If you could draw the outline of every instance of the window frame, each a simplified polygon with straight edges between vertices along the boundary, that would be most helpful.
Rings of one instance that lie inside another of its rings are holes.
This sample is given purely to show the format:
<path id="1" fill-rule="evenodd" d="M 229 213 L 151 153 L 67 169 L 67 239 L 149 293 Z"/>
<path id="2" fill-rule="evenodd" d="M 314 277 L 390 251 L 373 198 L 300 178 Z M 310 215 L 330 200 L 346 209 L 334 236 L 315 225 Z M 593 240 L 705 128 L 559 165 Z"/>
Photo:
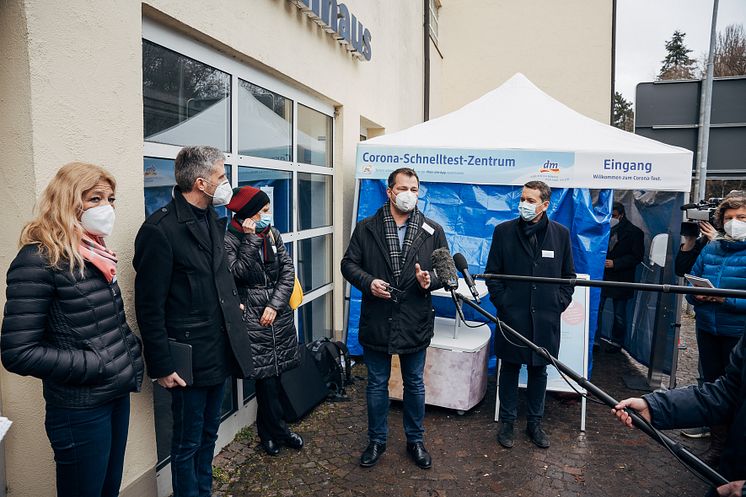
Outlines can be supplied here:
<path id="1" fill-rule="evenodd" d="M 230 99 L 230 150 L 225 152 L 226 163 L 231 165 L 231 185 L 238 185 L 240 167 L 286 171 L 292 173 L 292 202 L 290 231 L 282 234 L 284 242 L 292 247 L 292 259 L 297 268 L 298 260 L 298 241 L 330 234 L 333 259 L 335 218 L 333 204 L 334 179 L 338 161 L 335 153 L 336 133 L 335 110 L 334 106 L 287 83 L 169 28 L 158 24 L 151 19 L 144 17 L 142 27 L 142 39 L 230 75 L 231 94 Z M 292 131 L 291 160 L 285 161 L 239 154 L 238 119 L 238 91 L 241 80 L 278 94 L 292 101 Z M 301 163 L 297 159 L 298 127 L 298 110 L 300 104 L 331 118 L 331 166 L 317 166 Z M 322 175 L 332 177 L 331 225 L 303 230 L 299 230 L 298 201 L 299 173 Z M 248 424 L 250 420 L 246 406 L 254 395 L 243 398 L 243 380 L 239 379 L 234 382 L 234 411 L 223 418 L 219 434 L 218 445 L 225 445 L 239 429 Z M 143 136 L 143 158 L 174 160 L 182 146 L 145 141 Z M 334 300 L 335 274 L 333 270 L 330 282 L 304 295 L 302 306 L 311 304 L 315 300 L 329 294 L 332 303 L 331 320 L 334 315 Z M 167 485 L 170 471 L 169 461 L 159 461 L 158 466 L 159 489 L 162 484 Z M 295 309 L 294 314 L 296 324 L 299 318 L 299 309 Z"/>

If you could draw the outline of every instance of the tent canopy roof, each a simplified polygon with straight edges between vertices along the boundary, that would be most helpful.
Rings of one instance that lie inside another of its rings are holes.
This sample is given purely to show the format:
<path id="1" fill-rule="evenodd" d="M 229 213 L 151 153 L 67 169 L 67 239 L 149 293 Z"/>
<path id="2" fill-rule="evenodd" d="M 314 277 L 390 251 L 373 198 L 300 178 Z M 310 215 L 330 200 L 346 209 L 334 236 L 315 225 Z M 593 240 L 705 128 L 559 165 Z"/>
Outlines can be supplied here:
<path id="1" fill-rule="evenodd" d="M 685 149 L 665 144 L 598 122 L 575 111 L 551 97 L 538 88 L 521 73 L 517 73 L 502 85 L 456 111 L 401 131 L 374 138 L 360 144 L 360 146 L 449 148 L 472 149 L 510 149 L 582 152 L 676 154 L 691 153 Z"/>

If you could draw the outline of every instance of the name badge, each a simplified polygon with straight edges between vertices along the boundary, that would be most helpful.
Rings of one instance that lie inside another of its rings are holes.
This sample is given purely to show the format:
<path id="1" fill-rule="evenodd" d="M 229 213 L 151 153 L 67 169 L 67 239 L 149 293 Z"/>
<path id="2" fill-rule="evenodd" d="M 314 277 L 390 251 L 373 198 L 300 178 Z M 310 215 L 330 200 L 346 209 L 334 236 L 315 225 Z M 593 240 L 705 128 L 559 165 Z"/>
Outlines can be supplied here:
<path id="1" fill-rule="evenodd" d="M 428 233 L 428 234 L 433 235 L 434 231 L 434 228 L 429 225 L 430 224 L 424 223 L 423 222 L 422 229 Z"/>
<path id="2" fill-rule="evenodd" d="M 271 245 L 272 250 L 274 254 L 277 254 L 277 249 L 275 245 Z"/>
<path id="3" fill-rule="evenodd" d="M 550 250 L 542 250 L 542 258 L 554 258 L 554 251 Z"/>

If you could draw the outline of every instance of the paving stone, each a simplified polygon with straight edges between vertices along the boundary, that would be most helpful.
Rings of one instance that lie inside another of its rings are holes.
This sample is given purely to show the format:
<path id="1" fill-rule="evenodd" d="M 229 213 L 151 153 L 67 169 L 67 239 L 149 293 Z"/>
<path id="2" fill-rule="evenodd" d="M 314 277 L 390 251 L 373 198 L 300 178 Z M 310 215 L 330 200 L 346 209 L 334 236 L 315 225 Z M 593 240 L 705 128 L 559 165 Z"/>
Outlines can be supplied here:
<path id="1" fill-rule="evenodd" d="M 348 389 L 351 401 L 323 404 L 292 428 L 304 436 L 308 446 L 299 452 L 284 449 L 278 457 L 269 457 L 257 448 L 257 439 L 253 428 L 246 438 L 230 443 L 213 462 L 226 473 L 229 482 L 218 487 L 215 496 L 270 497 L 312 496 L 367 497 L 475 497 L 499 495 L 513 496 L 622 497 L 646 495 L 662 497 L 699 497 L 705 494 L 706 487 L 687 471 L 663 448 L 639 431 L 622 427 L 604 406 L 588 402 L 586 433 L 579 432 L 580 402 L 548 394 L 544 424 L 553 445 L 545 450 L 535 447 L 525 435 L 525 397 L 521 393 L 514 449 L 504 449 L 496 443 L 498 424 L 494 423 L 495 379 L 490 377 L 486 398 L 477 406 L 460 417 L 450 410 L 427 406 L 425 444 L 433 456 L 433 469 L 422 470 L 413 465 L 405 450 L 401 403 L 391 402 L 388 449 L 374 468 L 358 467 L 359 454 L 366 446 L 365 367 L 358 364 L 353 371 L 360 379 Z M 610 354 L 600 352 L 595 355 L 593 382 L 618 399 L 641 394 L 625 387 L 622 377 L 632 375 L 646 376 L 648 370 L 635 363 L 626 353 Z M 697 351 L 692 318 L 687 316 L 682 323 L 682 341 L 688 347 L 680 352 L 676 383 L 680 386 L 696 383 L 697 373 Z M 668 435 L 687 445 L 696 453 L 705 450 L 708 442 L 680 437 L 677 430 L 671 430 Z"/>

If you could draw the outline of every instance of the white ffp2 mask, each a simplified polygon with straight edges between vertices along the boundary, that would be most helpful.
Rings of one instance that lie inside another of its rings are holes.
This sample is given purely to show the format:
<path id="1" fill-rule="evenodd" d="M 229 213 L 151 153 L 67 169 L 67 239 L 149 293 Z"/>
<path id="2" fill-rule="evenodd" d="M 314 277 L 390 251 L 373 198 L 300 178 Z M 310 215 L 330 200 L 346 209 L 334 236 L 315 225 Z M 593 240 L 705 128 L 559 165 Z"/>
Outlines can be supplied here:
<path id="1" fill-rule="evenodd" d="M 410 190 L 398 193 L 395 198 L 395 204 L 399 210 L 406 213 L 412 211 L 416 207 L 418 199 L 418 195 Z"/>
<path id="2" fill-rule="evenodd" d="M 92 235 L 104 237 L 108 237 L 112 232 L 115 219 L 115 211 L 111 205 L 105 205 L 90 208 L 84 211 L 81 217 L 81 225 L 86 232 Z"/>
<path id="3" fill-rule="evenodd" d="M 732 238 L 739 241 L 746 239 L 746 222 L 735 219 L 731 219 L 724 224 L 724 229 L 727 234 Z"/>

